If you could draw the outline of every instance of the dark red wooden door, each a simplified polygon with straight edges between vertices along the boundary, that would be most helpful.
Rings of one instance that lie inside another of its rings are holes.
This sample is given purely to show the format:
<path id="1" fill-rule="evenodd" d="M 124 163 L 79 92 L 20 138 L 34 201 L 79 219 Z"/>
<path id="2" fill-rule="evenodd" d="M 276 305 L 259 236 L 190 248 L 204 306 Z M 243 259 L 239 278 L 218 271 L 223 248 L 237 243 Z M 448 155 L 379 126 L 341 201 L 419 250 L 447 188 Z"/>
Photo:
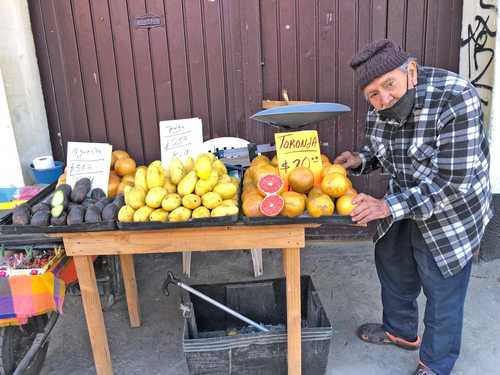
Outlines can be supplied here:
<path id="1" fill-rule="evenodd" d="M 281 89 L 287 89 L 291 99 L 345 103 L 353 110 L 335 121 L 310 126 L 319 130 L 321 141 L 330 144 L 321 151 L 332 157 L 343 150 L 355 149 L 363 143 L 365 101 L 355 85 L 355 76 L 347 64 L 356 51 L 371 40 L 387 37 L 402 45 L 423 63 L 458 71 L 462 0 L 187 0 L 29 0 L 29 6 L 42 80 L 54 154 L 59 159 L 64 159 L 66 143 L 72 141 L 110 142 L 115 148 L 126 149 L 141 163 L 160 158 L 158 122 L 162 120 L 197 116 L 203 119 L 204 137 L 238 136 L 259 143 L 272 141 L 273 131 L 253 122 L 249 116 L 261 109 L 261 99 L 279 99 Z M 354 180 L 357 189 L 381 196 L 385 188 L 384 176 L 374 175 Z"/>

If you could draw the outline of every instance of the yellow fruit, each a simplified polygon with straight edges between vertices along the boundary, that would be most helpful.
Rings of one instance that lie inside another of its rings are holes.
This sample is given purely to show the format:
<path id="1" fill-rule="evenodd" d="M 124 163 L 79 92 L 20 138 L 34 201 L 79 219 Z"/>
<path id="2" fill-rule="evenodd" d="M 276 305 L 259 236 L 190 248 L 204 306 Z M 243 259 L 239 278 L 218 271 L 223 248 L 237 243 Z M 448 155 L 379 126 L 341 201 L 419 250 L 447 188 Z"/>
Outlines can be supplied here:
<path id="1" fill-rule="evenodd" d="M 210 217 L 210 210 L 203 206 L 200 206 L 193 210 L 192 213 L 191 217 L 194 219 L 206 218 Z"/>
<path id="2" fill-rule="evenodd" d="M 211 183 L 211 182 L 207 180 L 199 179 L 196 184 L 195 189 L 195 194 L 201 196 L 211 191 L 212 190 Z"/>
<path id="3" fill-rule="evenodd" d="M 281 196 L 284 200 L 284 207 L 282 211 L 281 210 L 281 215 L 286 216 L 291 218 L 299 216 L 303 214 L 305 209 L 306 202 L 305 201 L 304 195 L 293 191 L 282 192 Z"/>
<path id="4" fill-rule="evenodd" d="M 149 218 L 151 214 L 154 210 L 153 208 L 147 206 L 143 206 L 138 209 L 134 212 L 133 219 L 134 222 L 145 222 L 149 221 Z"/>
<path id="5" fill-rule="evenodd" d="M 338 214 L 342 216 L 348 216 L 356 206 L 352 203 L 352 199 L 355 197 L 351 195 L 344 195 L 342 196 L 336 200 L 336 204 L 335 204 Z"/>
<path id="6" fill-rule="evenodd" d="M 260 165 L 269 164 L 271 163 L 268 157 L 264 155 L 258 155 L 252 160 L 251 165 L 251 166 L 255 166 Z"/>
<path id="7" fill-rule="evenodd" d="M 185 176 L 183 178 L 179 183 L 177 186 L 177 192 L 181 197 L 192 193 L 195 189 L 198 178 L 195 172 L 191 171 Z"/>
<path id="8" fill-rule="evenodd" d="M 350 181 L 347 177 L 342 174 L 338 173 L 332 173 L 326 175 L 323 179 L 321 183 L 321 190 L 326 194 L 333 198 L 337 198 L 345 194 L 352 185 Z"/>
<path id="9" fill-rule="evenodd" d="M 330 164 L 323 168 L 321 172 L 321 177 L 324 178 L 324 176 L 325 176 L 332 173 L 337 173 L 347 176 L 347 172 L 346 168 L 339 164 Z"/>
<path id="10" fill-rule="evenodd" d="M 306 204 L 307 210 L 310 216 L 314 217 L 329 216 L 333 215 L 334 209 L 334 204 L 331 198 L 325 194 L 316 196 L 312 199 L 308 199 Z"/>
<path id="11" fill-rule="evenodd" d="M 176 193 L 177 191 L 177 186 L 173 184 L 169 178 L 165 178 L 165 182 L 163 186 L 167 193 Z"/>
<path id="12" fill-rule="evenodd" d="M 133 185 L 135 184 L 135 170 L 133 174 L 128 174 L 122 177 L 121 180 L 122 183 L 125 183 Z"/>
<path id="13" fill-rule="evenodd" d="M 127 199 L 127 204 L 129 205 L 136 210 L 144 206 L 145 206 L 145 202 L 146 192 L 143 188 L 135 186 L 128 191 L 126 201 Z"/>
<path id="14" fill-rule="evenodd" d="M 168 212 L 160 208 L 155 210 L 150 214 L 149 221 L 157 221 L 164 222 L 168 221 Z"/>
<path id="15" fill-rule="evenodd" d="M 179 183 L 186 173 L 186 171 L 183 165 L 180 160 L 176 157 L 174 157 L 170 163 L 169 166 L 169 172 L 170 178 L 173 184 L 177 185 Z"/>
<path id="16" fill-rule="evenodd" d="M 202 204 L 209 209 L 213 209 L 221 204 L 223 199 L 222 198 L 218 193 L 212 192 L 208 192 L 202 196 Z"/>
<path id="17" fill-rule="evenodd" d="M 294 169 L 288 174 L 288 183 L 292 190 L 299 193 L 306 193 L 313 187 L 314 183 L 314 174 L 309 168 L 301 166 Z"/>
<path id="18" fill-rule="evenodd" d="M 278 167 L 278 162 L 277 155 L 274 155 L 271 161 L 271 165 L 275 166 L 273 167 Z"/>
<path id="19" fill-rule="evenodd" d="M 120 150 L 116 150 L 112 152 L 110 169 L 114 169 L 115 164 L 117 160 L 125 158 L 130 158 L 130 156 L 126 151 Z"/>
<path id="20" fill-rule="evenodd" d="M 157 208 L 161 207 L 163 199 L 164 199 L 167 194 L 167 191 L 162 187 L 154 187 L 149 190 L 146 196 L 145 201 L 145 202 L 149 207 L 153 208 Z"/>
<path id="21" fill-rule="evenodd" d="M 119 194 L 124 193 L 125 187 L 128 186 L 133 187 L 133 183 L 125 182 L 122 181 L 118 186 L 116 193 L 117 194 Z"/>
<path id="22" fill-rule="evenodd" d="M 309 192 L 307 196 L 308 199 L 311 199 L 315 197 L 316 196 L 324 194 L 322 190 L 318 187 L 313 187 Z"/>
<path id="23" fill-rule="evenodd" d="M 235 215 L 239 213 L 238 207 L 234 206 L 219 206 L 211 210 L 211 217 L 215 217 L 230 216 Z"/>
<path id="24" fill-rule="evenodd" d="M 221 175 L 220 173 L 219 176 L 218 183 L 231 183 L 232 181 L 230 176 L 226 174 Z"/>
<path id="25" fill-rule="evenodd" d="M 163 200 L 161 205 L 164 210 L 168 211 L 172 211 L 180 206 L 181 206 L 182 200 L 180 196 L 175 193 L 171 193 L 166 195 L 166 196 Z"/>
<path id="26" fill-rule="evenodd" d="M 133 217 L 135 210 L 131 207 L 127 205 L 125 205 L 121 207 L 118 213 L 118 221 L 123 222 L 131 222 L 133 221 Z"/>
<path id="27" fill-rule="evenodd" d="M 164 185 L 165 179 L 165 173 L 160 161 L 155 161 L 148 166 L 147 171 L 147 184 L 149 189 L 156 187 L 161 187 Z"/>
<path id="28" fill-rule="evenodd" d="M 216 170 L 217 170 L 218 174 L 221 175 L 227 175 L 227 169 L 223 162 L 222 161 L 217 159 L 212 164 L 212 168 Z"/>
<path id="29" fill-rule="evenodd" d="M 259 193 L 255 192 L 254 193 L 250 193 L 242 202 L 242 209 L 245 216 L 250 217 L 258 217 L 263 216 L 261 212 L 260 211 L 260 205 L 263 199 L 264 199 Z"/>
<path id="30" fill-rule="evenodd" d="M 170 212 L 169 217 L 169 221 L 174 222 L 180 222 L 189 220 L 191 216 L 191 210 L 181 206 Z"/>
<path id="31" fill-rule="evenodd" d="M 233 199 L 227 199 L 222 201 L 221 206 L 226 206 L 224 207 L 233 206 L 238 206 L 238 204 L 237 200 Z"/>
<path id="32" fill-rule="evenodd" d="M 211 159 L 207 154 L 206 156 L 205 154 L 198 157 L 195 162 L 195 166 L 194 168 L 198 177 L 202 179 L 208 179 L 212 171 L 212 163 Z"/>
<path id="33" fill-rule="evenodd" d="M 344 195 L 348 195 L 355 196 L 359 193 L 352 187 L 350 187 L 345 193 Z"/>
<path id="34" fill-rule="evenodd" d="M 212 190 L 217 184 L 219 179 L 219 175 L 217 171 L 213 169 L 207 180 L 208 181 L 210 186 L 210 190 Z"/>
<path id="35" fill-rule="evenodd" d="M 237 177 L 233 176 L 230 176 L 231 182 L 232 183 L 239 189 L 240 185 L 240 181 Z"/>
<path id="36" fill-rule="evenodd" d="M 201 204 L 201 199 L 198 195 L 192 194 L 187 194 L 189 195 L 185 195 L 182 199 L 182 205 L 187 208 L 192 210 L 198 208 Z"/>
<path id="37" fill-rule="evenodd" d="M 108 183 L 108 188 L 107 197 L 109 198 L 113 198 L 116 196 L 117 192 L 120 182 L 120 177 L 110 173 Z"/>
<path id="38" fill-rule="evenodd" d="M 189 156 L 184 163 L 184 167 L 187 172 L 194 170 L 194 161 L 192 157 L 190 156 Z"/>
<path id="39" fill-rule="evenodd" d="M 237 189 L 235 185 L 229 182 L 230 183 L 220 183 L 215 186 L 213 190 L 214 192 L 219 194 L 222 198 L 223 199 L 230 199 L 234 197 L 236 195 Z"/>
<path id="40" fill-rule="evenodd" d="M 145 166 L 141 166 L 136 169 L 134 182 L 134 186 L 137 187 L 141 187 L 145 190 L 148 190 L 147 179 L 146 180 L 147 171 L 147 167 Z"/>

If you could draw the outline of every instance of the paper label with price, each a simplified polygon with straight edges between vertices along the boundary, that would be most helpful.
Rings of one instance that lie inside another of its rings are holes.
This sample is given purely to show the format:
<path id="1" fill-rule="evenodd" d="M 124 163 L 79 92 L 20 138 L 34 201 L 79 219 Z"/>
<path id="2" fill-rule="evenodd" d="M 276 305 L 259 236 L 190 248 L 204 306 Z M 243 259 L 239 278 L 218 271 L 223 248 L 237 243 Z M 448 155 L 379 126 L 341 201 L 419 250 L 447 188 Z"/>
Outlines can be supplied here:
<path id="1" fill-rule="evenodd" d="M 92 183 L 91 188 L 100 188 L 107 193 L 112 151 L 112 145 L 103 143 L 72 142 L 68 142 L 67 153 L 66 182 L 73 187 L 77 180 L 86 177 L 90 179 Z"/>
<path id="2" fill-rule="evenodd" d="M 203 141 L 202 121 L 198 118 L 190 118 L 185 119 L 161 121 L 160 124 L 161 160 L 164 167 L 168 166 L 170 162 L 174 157 L 178 157 L 183 163 L 189 155 L 190 156 L 194 157 L 201 153 Z"/>
<path id="3" fill-rule="evenodd" d="M 318 134 L 315 130 L 280 133 L 275 133 L 275 141 L 278 164 L 280 174 L 287 182 L 287 177 L 290 172 L 297 167 L 302 166 L 309 168 L 313 172 L 315 179 L 315 185 L 319 185 L 321 181 L 321 174 L 322 164 Z"/>

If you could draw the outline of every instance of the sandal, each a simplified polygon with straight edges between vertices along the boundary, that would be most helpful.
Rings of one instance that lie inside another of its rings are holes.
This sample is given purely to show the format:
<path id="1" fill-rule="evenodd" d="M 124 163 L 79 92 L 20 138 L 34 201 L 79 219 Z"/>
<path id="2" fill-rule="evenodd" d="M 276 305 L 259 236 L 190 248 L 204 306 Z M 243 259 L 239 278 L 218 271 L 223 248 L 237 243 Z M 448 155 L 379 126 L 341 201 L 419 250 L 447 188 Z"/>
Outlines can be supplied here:
<path id="1" fill-rule="evenodd" d="M 383 325 L 375 323 L 367 323 L 362 325 L 358 329 L 357 334 L 360 339 L 364 341 L 369 343 L 380 344 L 392 344 L 407 350 L 415 350 L 419 349 L 420 344 L 421 340 L 418 335 L 416 340 L 412 342 L 398 337 L 391 334 L 384 330 Z"/>

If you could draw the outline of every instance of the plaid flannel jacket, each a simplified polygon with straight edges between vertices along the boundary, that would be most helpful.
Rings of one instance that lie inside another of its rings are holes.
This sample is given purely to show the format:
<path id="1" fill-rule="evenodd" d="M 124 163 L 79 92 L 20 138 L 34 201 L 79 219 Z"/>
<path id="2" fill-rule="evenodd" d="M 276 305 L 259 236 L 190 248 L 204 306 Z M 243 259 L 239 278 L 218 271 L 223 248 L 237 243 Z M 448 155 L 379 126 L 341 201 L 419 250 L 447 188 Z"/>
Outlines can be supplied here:
<path id="1" fill-rule="evenodd" d="M 467 81 L 452 72 L 435 68 L 419 66 L 415 104 L 412 113 L 405 122 L 383 121 L 371 106 L 367 114 L 366 133 L 368 141 L 359 153 L 363 163 L 353 174 L 364 174 L 381 167 L 390 175 L 389 190 L 385 197 L 391 212 L 391 216 L 378 221 L 375 242 L 385 234 L 395 220 L 412 219 L 417 223 L 428 246 L 443 276 L 448 277 L 458 273 L 478 250 L 485 227 L 492 216 L 491 202 L 492 198 L 489 177 L 489 151 L 484 129 L 480 100 L 473 86 Z"/>

